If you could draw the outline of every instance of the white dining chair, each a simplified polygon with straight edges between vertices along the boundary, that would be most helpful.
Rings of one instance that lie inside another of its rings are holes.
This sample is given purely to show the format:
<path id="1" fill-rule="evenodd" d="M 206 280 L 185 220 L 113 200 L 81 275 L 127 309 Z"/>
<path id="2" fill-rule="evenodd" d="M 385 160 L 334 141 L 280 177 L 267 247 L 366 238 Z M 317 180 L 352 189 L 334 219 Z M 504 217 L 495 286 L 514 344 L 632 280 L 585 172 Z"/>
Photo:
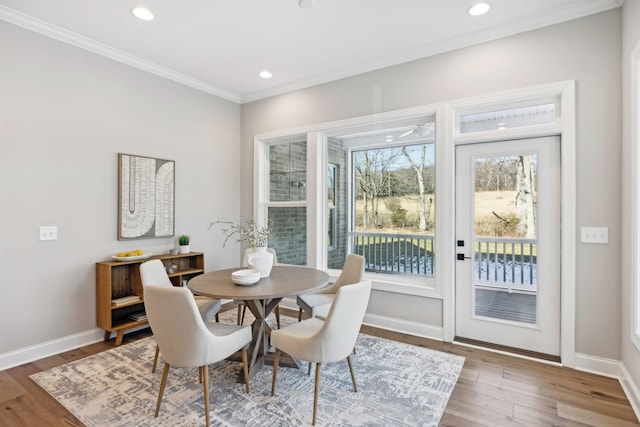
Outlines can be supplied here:
<path id="1" fill-rule="evenodd" d="M 248 372 L 247 345 L 250 343 L 252 336 L 250 327 L 203 321 L 191 291 L 185 288 L 148 285 L 144 288 L 144 303 L 149 323 L 158 346 L 162 352 L 165 363 L 154 417 L 158 416 L 170 366 L 189 368 L 198 367 L 204 391 L 206 426 L 209 426 L 209 365 L 222 360 L 241 350 L 245 388 L 248 394 L 250 390 Z"/>
<path id="2" fill-rule="evenodd" d="M 371 288 L 371 280 L 364 280 L 354 284 L 345 285 L 339 288 L 326 318 L 313 317 L 271 332 L 271 343 L 275 348 L 273 366 L 272 389 L 271 395 L 275 396 L 275 388 L 280 352 L 286 352 L 293 357 L 316 364 L 313 413 L 312 425 L 316 424 L 321 365 L 325 363 L 331 363 L 347 359 L 354 389 L 357 393 L 357 386 L 351 356 L 368 304 Z"/>
<path id="3" fill-rule="evenodd" d="M 148 285 L 153 285 L 169 287 L 174 287 L 161 260 L 155 259 L 144 262 L 140 266 L 140 275 L 143 289 Z M 204 321 L 210 321 L 215 318 L 217 323 L 219 320 L 219 312 L 221 309 L 221 301 L 218 299 L 214 299 L 202 296 L 193 296 L 196 302 L 199 313 Z M 155 372 L 160 348 L 156 347 L 152 369 L 152 373 Z"/>
<path id="4" fill-rule="evenodd" d="M 298 321 L 302 320 L 303 310 L 311 317 L 318 315 L 326 316 L 335 298 L 338 289 L 342 286 L 359 282 L 361 281 L 364 273 L 365 265 L 365 257 L 355 254 L 349 254 L 346 259 L 341 273 L 337 280 L 329 286 L 322 289 L 297 295 L 297 303 L 299 307 Z"/>
<path id="5" fill-rule="evenodd" d="M 234 300 L 234 303 L 238 304 L 237 323 L 239 325 L 243 325 L 247 307 L 243 300 Z M 247 258 L 250 253 L 251 249 L 249 248 L 245 250 L 242 263 L 242 267 L 248 267 Z M 267 248 L 267 251 L 273 255 L 273 265 L 277 265 L 278 263 L 277 255 L 275 249 L 271 248 Z M 274 311 L 276 318 L 277 327 L 280 328 L 280 315 L 279 306 L 276 306 Z"/>

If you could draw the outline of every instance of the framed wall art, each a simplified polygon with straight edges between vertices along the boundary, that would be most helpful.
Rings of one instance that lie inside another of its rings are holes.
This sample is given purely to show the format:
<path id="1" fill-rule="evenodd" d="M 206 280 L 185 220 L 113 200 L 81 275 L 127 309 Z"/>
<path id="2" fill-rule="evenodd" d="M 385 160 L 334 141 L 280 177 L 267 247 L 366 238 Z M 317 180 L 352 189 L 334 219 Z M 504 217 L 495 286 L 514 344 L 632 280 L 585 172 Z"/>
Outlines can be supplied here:
<path id="1" fill-rule="evenodd" d="M 174 221 L 175 161 L 166 160 L 134 155 L 118 153 L 118 240 L 166 237 L 174 236 Z"/>

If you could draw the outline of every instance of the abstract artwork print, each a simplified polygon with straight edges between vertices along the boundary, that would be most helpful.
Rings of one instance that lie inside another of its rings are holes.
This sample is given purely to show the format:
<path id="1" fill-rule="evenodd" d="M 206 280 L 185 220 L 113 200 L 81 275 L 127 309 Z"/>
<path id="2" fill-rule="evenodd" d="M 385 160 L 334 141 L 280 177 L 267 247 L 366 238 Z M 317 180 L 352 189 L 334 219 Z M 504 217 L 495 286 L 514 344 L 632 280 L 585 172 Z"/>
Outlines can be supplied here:
<path id="1" fill-rule="evenodd" d="M 174 235 L 174 183 L 175 161 L 118 153 L 119 177 L 118 235 L 119 240 L 161 237 L 169 237 Z"/>

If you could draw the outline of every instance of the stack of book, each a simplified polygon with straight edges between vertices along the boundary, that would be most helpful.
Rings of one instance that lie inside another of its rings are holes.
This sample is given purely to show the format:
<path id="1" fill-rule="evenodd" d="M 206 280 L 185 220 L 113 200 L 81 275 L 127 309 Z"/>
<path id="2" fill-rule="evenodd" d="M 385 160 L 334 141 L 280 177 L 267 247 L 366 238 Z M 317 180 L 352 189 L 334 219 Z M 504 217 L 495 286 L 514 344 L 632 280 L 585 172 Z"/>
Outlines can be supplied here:
<path id="1" fill-rule="evenodd" d="M 129 319 L 136 321 L 146 320 L 147 318 L 146 312 L 142 311 L 140 312 L 133 313 L 128 316 Z"/>
<path id="2" fill-rule="evenodd" d="M 127 304 L 141 301 L 141 300 L 140 296 L 132 295 L 123 297 L 120 298 L 112 299 L 111 304 L 114 306 L 118 306 Z"/>

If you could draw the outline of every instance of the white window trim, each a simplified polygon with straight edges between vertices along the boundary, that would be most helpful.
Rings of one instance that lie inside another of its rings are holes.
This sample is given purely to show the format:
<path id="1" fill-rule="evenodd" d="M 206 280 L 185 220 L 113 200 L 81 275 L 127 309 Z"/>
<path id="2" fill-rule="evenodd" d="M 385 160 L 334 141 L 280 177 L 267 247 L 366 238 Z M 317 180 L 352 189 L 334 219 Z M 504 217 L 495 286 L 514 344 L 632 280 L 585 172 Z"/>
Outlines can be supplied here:
<path id="1" fill-rule="evenodd" d="M 328 230 L 326 230 L 327 213 L 323 207 L 327 197 L 326 179 L 327 149 L 327 137 L 389 127 L 396 127 L 421 123 L 427 117 L 431 118 L 436 114 L 437 106 L 427 105 L 423 106 L 368 116 L 318 124 L 297 128 L 256 135 L 254 139 L 254 201 L 254 218 L 265 222 L 267 215 L 267 207 L 275 204 L 266 200 L 268 185 L 265 173 L 267 166 L 265 147 L 270 144 L 307 139 L 307 210 L 307 240 L 308 266 L 327 270 L 327 251 L 316 249 L 326 247 Z M 424 279 L 372 273 L 366 273 L 365 277 L 372 279 L 373 289 L 439 299 L 443 299 L 442 288 L 442 279 Z M 439 267 L 440 257 L 436 257 L 436 273 Z M 443 191 L 438 186 L 438 180 L 436 177 L 436 192 Z M 350 163 L 343 173 L 350 174 Z M 329 270 L 329 274 L 336 274 L 340 271 Z M 439 214 L 436 205 L 436 219 Z M 436 251 L 439 245 L 436 239 Z M 350 198 L 350 187 L 347 191 Z M 314 203 L 310 202 L 313 197 Z"/>
<path id="2" fill-rule="evenodd" d="M 560 82 L 490 94 L 372 115 L 256 135 L 254 139 L 255 172 L 254 181 L 254 215 L 258 218 L 266 218 L 264 199 L 264 170 L 264 145 L 271 142 L 288 140 L 293 136 L 307 135 L 307 141 L 315 141 L 314 152 L 326 157 L 326 138 L 355 132 L 417 123 L 425 117 L 436 115 L 436 194 L 454 194 L 455 174 L 455 144 L 538 136 L 561 135 L 562 248 L 561 295 L 561 357 L 563 366 L 574 367 L 576 358 L 575 347 L 576 183 L 576 155 L 575 80 Z M 455 197 L 441 197 L 436 206 L 436 276 L 433 286 L 395 276 L 391 279 L 377 275 L 373 276 L 373 289 L 439 299 L 443 299 L 443 336 L 445 341 L 452 341 L 455 334 L 455 245 L 455 227 L 452 213 L 455 208 Z M 469 111 L 489 111 L 511 105 L 521 105 L 528 100 L 561 99 L 556 123 L 501 131 L 459 134 L 455 128 L 456 116 Z M 322 242 L 315 240 L 316 236 L 326 239 L 325 210 L 314 208 L 314 226 L 308 225 L 308 238 L 308 246 L 317 248 Z M 318 203 L 326 200 L 325 181 L 314 182 L 317 193 L 314 200 Z M 308 262 L 319 268 L 326 268 L 326 254 L 323 250 Z M 326 158 L 322 158 L 314 167 L 325 169 Z M 322 176 L 326 180 L 326 169 Z"/>
<path id="3" fill-rule="evenodd" d="M 631 54 L 631 103 L 630 122 L 631 130 L 630 148 L 632 165 L 631 169 L 632 183 L 630 192 L 632 216 L 631 225 L 632 229 L 631 260 L 631 308 L 630 322 L 631 340 L 637 350 L 640 351 L 640 273 L 638 268 L 640 261 L 640 187 L 638 183 L 640 176 L 640 74 L 640 43 L 638 43 Z"/>

